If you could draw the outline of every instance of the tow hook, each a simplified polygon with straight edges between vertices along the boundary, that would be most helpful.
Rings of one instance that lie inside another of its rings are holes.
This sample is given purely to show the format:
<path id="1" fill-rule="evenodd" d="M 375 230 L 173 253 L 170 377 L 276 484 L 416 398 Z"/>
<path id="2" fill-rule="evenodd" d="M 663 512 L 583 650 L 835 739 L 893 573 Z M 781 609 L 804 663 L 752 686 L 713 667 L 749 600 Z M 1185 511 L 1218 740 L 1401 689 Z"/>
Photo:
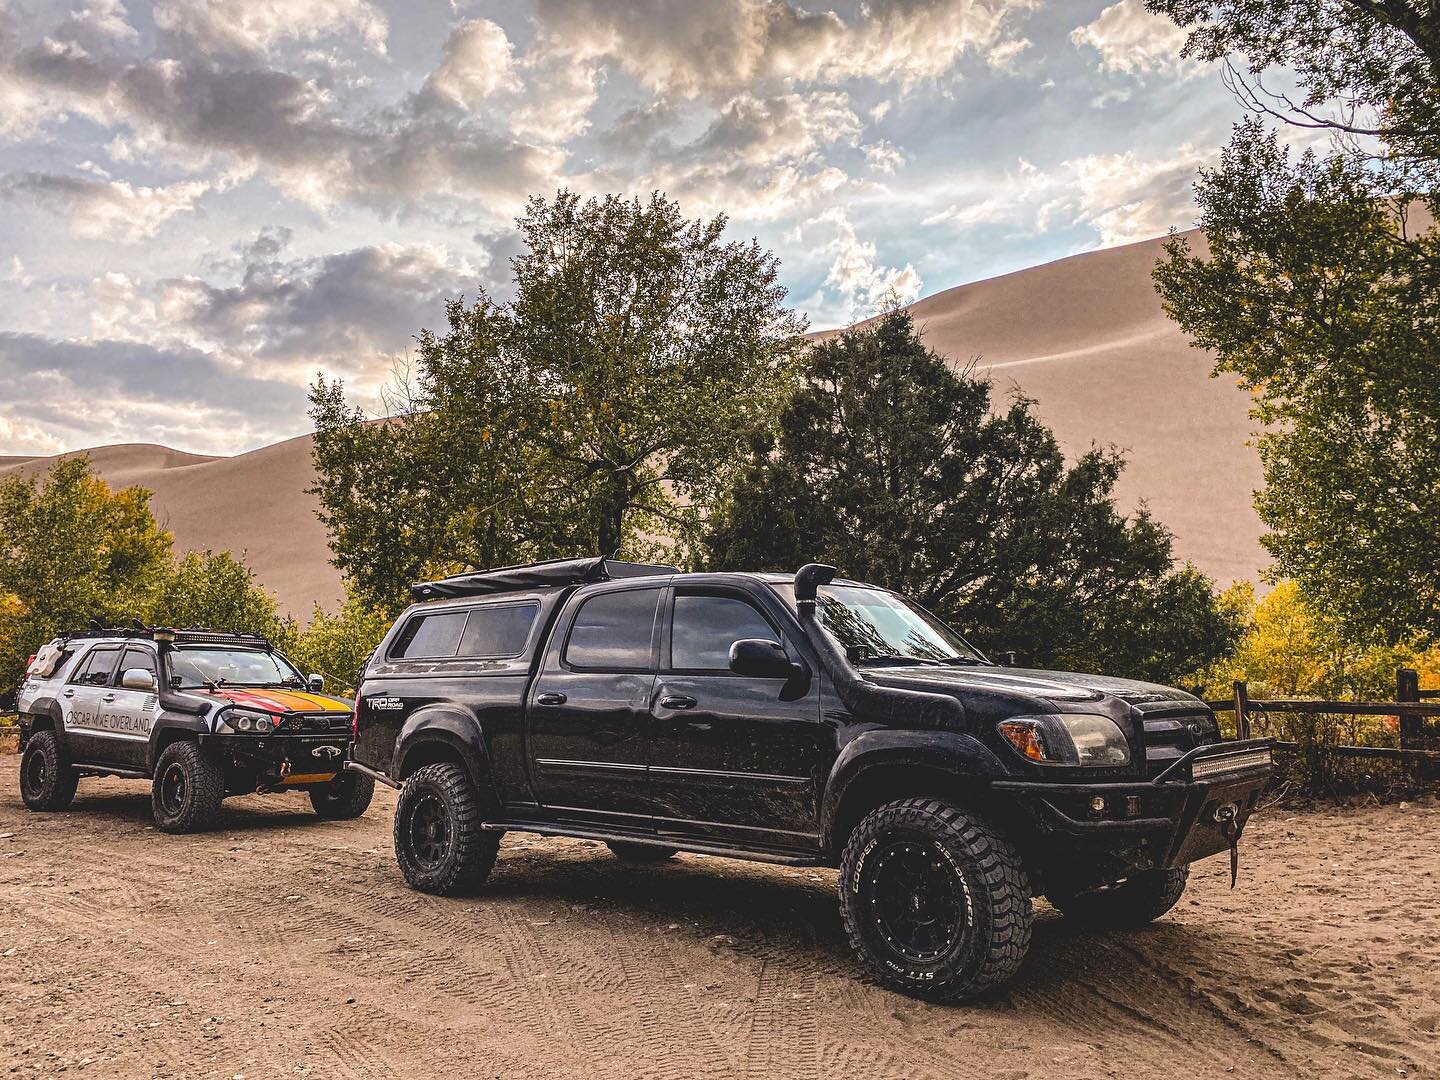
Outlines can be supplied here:
<path id="1" fill-rule="evenodd" d="M 279 768 L 279 774 L 282 781 L 288 778 L 292 771 L 291 762 L 287 759 L 281 761 Z"/>
<path id="2" fill-rule="evenodd" d="M 1229 844 L 1231 879 L 1231 889 L 1235 887 L 1238 877 L 1238 842 L 1241 832 L 1238 820 L 1238 805 L 1234 803 L 1226 803 L 1215 808 L 1213 818 L 1221 827 L 1221 832 Z"/>

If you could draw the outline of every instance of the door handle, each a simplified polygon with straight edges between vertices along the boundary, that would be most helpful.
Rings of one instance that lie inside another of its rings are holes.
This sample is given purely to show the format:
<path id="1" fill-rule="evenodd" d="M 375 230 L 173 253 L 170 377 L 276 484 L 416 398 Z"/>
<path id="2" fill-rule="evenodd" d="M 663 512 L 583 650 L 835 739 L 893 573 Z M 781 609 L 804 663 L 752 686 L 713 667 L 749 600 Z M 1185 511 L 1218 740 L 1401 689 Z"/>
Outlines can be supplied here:
<path id="1" fill-rule="evenodd" d="M 566 694 L 558 692 L 547 692 L 537 695 L 536 700 L 537 705 L 554 706 L 563 705 L 568 700 Z"/>
<path id="2" fill-rule="evenodd" d="M 117 696 L 113 693 L 105 695 L 102 699 L 103 702 L 113 702 Z"/>
<path id="3" fill-rule="evenodd" d="M 68 689 L 64 691 L 64 696 L 68 697 L 72 697 L 76 694 L 74 689 Z"/>
<path id="4" fill-rule="evenodd" d="M 663 708 L 679 710 L 692 708 L 697 704 L 697 700 L 693 697 L 685 695 L 670 695 L 660 699 L 659 704 Z"/>

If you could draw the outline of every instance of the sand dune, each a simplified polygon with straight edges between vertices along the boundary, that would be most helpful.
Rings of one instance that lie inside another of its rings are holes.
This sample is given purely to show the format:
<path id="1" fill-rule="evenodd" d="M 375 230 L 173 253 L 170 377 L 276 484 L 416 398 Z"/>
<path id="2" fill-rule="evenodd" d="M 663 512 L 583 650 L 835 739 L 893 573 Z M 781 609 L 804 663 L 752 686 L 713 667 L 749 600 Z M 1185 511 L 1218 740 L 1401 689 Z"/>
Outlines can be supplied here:
<path id="1" fill-rule="evenodd" d="M 152 444 L 111 445 L 86 450 L 97 473 L 114 486 L 140 485 L 154 492 L 151 505 L 159 521 L 174 534 L 179 550 L 228 550 L 243 556 L 261 581 L 275 593 L 283 609 L 306 617 L 316 602 L 333 609 L 343 596 L 338 573 L 329 561 L 326 532 L 316 516 L 317 500 L 304 490 L 312 484 L 311 436 L 305 435 L 234 457 L 208 457 L 183 453 Z M 55 458 L 0 458 L 0 475 L 19 469 L 46 468 Z"/>
<path id="2" fill-rule="evenodd" d="M 1092 443 L 1114 444 L 1127 451 L 1128 466 L 1118 487 L 1121 503 L 1130 507 L 1142 500 L 1175 533 L 1177 555 L 1192 561 L 1222 583 L 1257 576 L 1268 560 L 1258 541 L 1263 528 L 1252 507 L 1252 493 L 1262 482 L 1258 456 L 1246 443 L 1253 426 L 1248 416 L 1249 399 L 1228 376 L 1211 379 L 1212 357 L 1189 346 L 1180 330 L 1165 316 L 1149 276 L 1165 241 L 1157 239 L 1081 255 L 945 291 L 918 301 L 911 309 L 928 343 L 961 366 L 973 360 L 1002 389 L 1017 388 L 1038 402 L 1038 410 L 1069 451 L 1083 450 Z M 1193 248 L 1204 244 L 1199 233 L 1188 233 Z"/>
<path id="3" fill-rule="evenodd" d="M 974 359 L 1002 390 L 1016 388 L 1038 401 L 1039 411 L 1071 452 L 1102 442 L 1125 448 L 1130 463 L 1120 484 L 1120 499 L 1128 508 L 1143 500 L 1176 535 L 1176 551 L 1221 582 L 1257 576 L 1265 562 L 1250 494 L 1261 482 L 1258 460 L 1246 441 L 1252 426 L 1247 416 L 1248 400 L 1229 380 L 1210 378 L 1211 358 L 1187 346 L 1182 334 L 1164 315 L 1149 276 L 1163 241 L 1154 240 L 1090 253 L 944 291 L 916 302 L 912 309 L 929 343 L 961 366 Z M 342 592 L 310 494 L 304 494 L 312 479 L 309 435 L 234 457 L 204 457 L 150 444 L 106 446 L 87 451 L 99 473 L 114 485 L 138 484 L 155 492 L 151 503 L 182 549 L 227 549 L 243 555 L 286 610 L 305 615 L 315 603 L 334 607 Z M 0 473 L 45 467 L 51 458 L 0 458 Z"/>

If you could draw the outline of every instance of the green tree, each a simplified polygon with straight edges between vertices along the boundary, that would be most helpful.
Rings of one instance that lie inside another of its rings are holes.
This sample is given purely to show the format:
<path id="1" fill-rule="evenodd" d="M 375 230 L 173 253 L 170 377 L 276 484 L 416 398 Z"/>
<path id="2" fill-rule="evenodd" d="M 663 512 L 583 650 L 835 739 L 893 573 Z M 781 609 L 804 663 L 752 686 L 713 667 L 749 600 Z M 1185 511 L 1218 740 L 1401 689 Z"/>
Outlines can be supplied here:
<path id="1" fill-rule="evenodd" d="M 1431 173 L 1440 155 L 1440 17 L 1431 0 L 1146 0 L 1150 11 L 1168 16 L 1190 32 L 1183 53 L 1207 61 L 1223 61 L 1238 97 L 1251 109 L 1297 127 L 1325 129 L 1346 137 L 1379 138 L 1384 144 L 1382 155 Z M 1265 87 L 1264 76 L 1278 70 L 1282 83 L 1296 78 L 1303 92 L 1295 97 Z"/>
<path id="2" fill-rule="evenodd" d="M 149 624 L 158 626 L 189 627 L 194 626 L 223 631 L 259 633 L 273 640 L 281 639 L 286 632 L 275 597 L 256 582 L 252 571 L 230 553 L 188 552 L 184 557 L 168 566 L 159 579 L 156 595 L 147 608 Z"/>
<path id="3" fill-rule="evenodd" d="M 584 201 L 564 190 L 552 200 L 533 199 L 517 224 L 526 250 L 511 261 L 516 298 L 502 306 L 483 294 L 473 303 L 451 302 L 446 334 L 420 333 L 415 376 L 391 398 L 392 420 L 374 424 L 345 400 L 343 387 L 320 380 L 312 389 L 318 492 L 336 560 L 368 602 L 391 605 L 407 580 L 459 564 L 484 565 L 563 554 L 647 553 L 656 542 L 692 544 L 704 514 L 726 488 L 751 432 L 772 423 L 793 387 L 803 342 L 804 320 L 784 307 L 777 260 L 754 242 L 724 242 L 725 218 L 692 222 L 659 193 L 644 202 L 612 196 Z"/>
<path id="4" fill-rule="evenodd" d="M 780 419 L 778 442 L 760 440 L 707 534 L 711 565 L 717 568 L 789 570 L 815 558 L 836 563 L 845 574 L 904 591 L 957 626 L 983 647 L 1016 649 L 1030 663 L 1102 668 L 1113 673 L 1172 680 L 1192 673 L 1224 653 L 1237 628 L 1215 605 L 1210 583 L 1191 568 L 1173 569 L 1170 536 L 1144 510 L 1128 519 L 1117 511 L 1111 494 L 1124 463 L 1114 451 L 1092 449 L 1068 466 L 1056 440 L 1021 397 L 993 411 L 990 384 L 970 373 L 958 375 L 922 343 L 909 314 L 899 311 L 815 345 L 809 378 Z"/>
<path id="5" fill-rule="evenodd" d="M 1202 171 L 1198 192 L 1208 253 L 1174 238 L 1155 276 L 1168 310 L 1197 344 L 1216 352 L 1218 372 L 1233 373 L 1253 395 L 1267 487 L 1256 499 L 1278 575 L 1289 578 L 1357 644 L 1440 635 L 1440 425 L 1440 238 L 1433 221 L 1440 199 L 1440 20 L 1433 4 L 1419 0 L 1149 0 L 1148 6 L 1190 30 L 1185 52 L 1207 60 L 1223 60 L 1239 97 L 1258 116 L 1237 127 L 1217 169 Z M 1332 133 L 1330 153 L 1292 155 L 1261 118 Z M 1267 89 L 1264 78 L 1273 71 L 1301 88 L 1292 96 Z"/>
<path id="6" fill-rule="evenodd" d="M 332 615 L 317 605 L 308 624 L 302 628 L 296 628 L 284 641 L 284 647 L 290 659 L 308 673 L 313 672 L 323 675 L 327 681 L 327 691 L 353 693 L 357 673 L 394 621 L 392 613 L 367 603 L 348 582 L 346 598 L 339 611 Z"/>
<path id="7" fill-rule="evenodd" d="M 21 677 L 27 655 L 61 630 L 82 627 L 93 617 L 112 623 L 144 616 L 169 566 L 172 535 L 158 527 L 148 507 L 149 492 L 135 487 L 115 491 L 91 473 L 88 458 L 74 457 L 59 462 L 44 476 L 13 475 L 0 484 L 0 637 L 0 687 L 13 688 Z"/>
<path id="8" fill-rule="evenodd" d="M 1407 198 L 1381 199 L 1367 165 L 1355 156 L 1302 154 L 1296 161 L 1256 120 L 1240 126 L 1216 169 L 1204 171 L 1197 188 L 1208 252 L 1192 252 L 1184 238 L 1172 237 L 1155 277 L 1167 310 L 1197 345 L 1215 352 L 1218 372 L 1234 373 L 1255 398 L 1254 417 L 1265 426 L 1257 441 L 1267 484 L 1256 500 L 1278 574 L 1298 580 L 1307 595 L 1336 616 L 1355 641 L 1440 634 L 1440 261 L 1440 234 L 1427 221 L 1416 229 L 1407 223 Z"/>

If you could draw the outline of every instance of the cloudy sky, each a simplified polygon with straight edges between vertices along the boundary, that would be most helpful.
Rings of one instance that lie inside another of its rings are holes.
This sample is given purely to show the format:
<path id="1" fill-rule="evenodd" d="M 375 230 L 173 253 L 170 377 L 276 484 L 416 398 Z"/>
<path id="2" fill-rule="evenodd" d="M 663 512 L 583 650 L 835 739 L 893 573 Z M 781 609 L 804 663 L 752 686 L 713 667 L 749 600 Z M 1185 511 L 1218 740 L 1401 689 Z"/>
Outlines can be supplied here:
<path id="1" fill-rule="evenodd" d="M 791 300 L 820 329 L 866 314 L 890 291 L 908 298 L 1088 249 L 1148 237 L 1191 223 L 1193 170 L 1221 145 L 1239 111 L 1213 70 L 1179 60 L 1180 34 L 1134 0 L 466 0 L 411 4 L 363 0 L 0 1 L 0 380 L 0 454 L 48 453 L 117 441 L 154 441 L 201 453 L 241 452 L 306 430 L 304 388 L 318 370 L 342 376 L 362 395 L 374 394 L 419 327 L 440 325 L 445 297 L 485 288 L 504 296 L 515 216 L 527 196 L 567 186 L 585 193 L 667 191 L 691 216 L 727 212 L 735 237 L 756 236 L 780 255 Z"/>

